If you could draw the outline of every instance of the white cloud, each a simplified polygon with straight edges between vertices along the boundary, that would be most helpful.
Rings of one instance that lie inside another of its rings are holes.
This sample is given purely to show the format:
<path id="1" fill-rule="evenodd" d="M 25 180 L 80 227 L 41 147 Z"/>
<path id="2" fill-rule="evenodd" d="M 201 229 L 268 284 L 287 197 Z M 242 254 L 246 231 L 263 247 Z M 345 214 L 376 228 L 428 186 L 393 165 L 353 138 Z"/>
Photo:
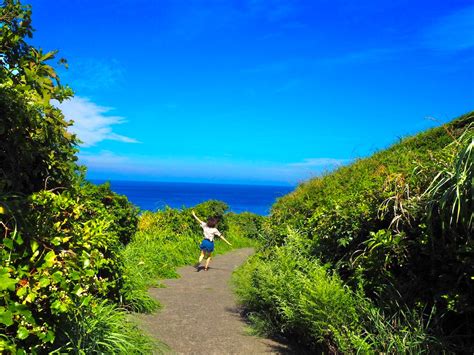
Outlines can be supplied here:
<path id="1" fill-rule="evenodd" d="M 60 108 L 64 114 L 66 119 L 75 121 L 73 126 L 69 128 L 69 132 L 76 134 L 83 143 L 81 144 L 86 147 L 92 146 L 104 140 L 113 140 L 128 143 L 138 143 L 138 141 L 132 138 L 115 133 L 112 129 L 113 125 L 121 124 L 125 122 L 124 118 L 119 116 L 110 116 L 106 114 L 113 108 L 99 106 L 88 99 L 76 96 L 69 100 L 59 103 L 55 105 Z"/>
<path id="2" fill-rule="evenodd" d="M 322 158 L 307 159 L 303 162 L 289 164 L 264 161 L 241 161 L 237 162 L 224 158 L 216 158 L 210 157 L 197 159 L 190 157 L 185 158 L 141 156 L 130 156 L 118 155 L 109 151 L 102 151 L 95 154 L 88 152 L 79 154 L 80 163 L 86 165 L 90 175 L 106 179 L 115 178 L 132 180 L 136 178 L 148 180 L 173 181 L 197 181 L 234 182 L 238 181 L 257 182 L 267 182 L 289 184 L 294 184 L 317 176 L 350 161 L 344 159 Z"/>
<path id="3" fill-rule="evenodd" d="M 87 165 L 88 167 L 95 168 L 105 169 L 110 168 L 117 168 L 124 165 L 128 165 L 130 163 L 131 159 L 125 156 L 121 156 L 109 151 L 102 151 L 98 154 L 84 153 L 79 153 L 79 159 L 81 163 Z"/>

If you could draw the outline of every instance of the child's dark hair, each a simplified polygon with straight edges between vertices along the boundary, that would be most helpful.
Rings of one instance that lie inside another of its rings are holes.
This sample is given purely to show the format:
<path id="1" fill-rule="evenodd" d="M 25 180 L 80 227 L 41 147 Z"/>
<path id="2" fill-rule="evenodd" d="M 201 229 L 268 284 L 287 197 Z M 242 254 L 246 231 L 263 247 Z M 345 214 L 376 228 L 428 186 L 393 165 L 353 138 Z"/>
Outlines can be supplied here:
<path id="1" fill-rule="evenodd" d="M 207 224 L 208 227 L 213 228 L 218 224 L 219 220 L 219 218 L 217 217 L 209 217 L 206 224 Z"/>

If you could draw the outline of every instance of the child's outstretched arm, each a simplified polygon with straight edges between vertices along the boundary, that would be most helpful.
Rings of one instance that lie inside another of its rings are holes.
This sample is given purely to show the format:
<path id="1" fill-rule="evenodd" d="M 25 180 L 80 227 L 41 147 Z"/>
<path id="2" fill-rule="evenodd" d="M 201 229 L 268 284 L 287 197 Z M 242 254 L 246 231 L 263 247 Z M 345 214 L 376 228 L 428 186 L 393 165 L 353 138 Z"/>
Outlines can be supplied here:
<path id="1" fill-rule="evenodd" d="M 232 244 L 227 241 L 224 237 L 223 235 L 218 236 L 225 242 L 229 245 L 231 246 Z"/>
<path id="2" fill-rule="evenodd" d="M 205 223 L 199 219 L 196 215 L 194 211 L 195 210 L 192 210 L 192 214 L 195 219 L 196 219 L 200 224 Z"/>

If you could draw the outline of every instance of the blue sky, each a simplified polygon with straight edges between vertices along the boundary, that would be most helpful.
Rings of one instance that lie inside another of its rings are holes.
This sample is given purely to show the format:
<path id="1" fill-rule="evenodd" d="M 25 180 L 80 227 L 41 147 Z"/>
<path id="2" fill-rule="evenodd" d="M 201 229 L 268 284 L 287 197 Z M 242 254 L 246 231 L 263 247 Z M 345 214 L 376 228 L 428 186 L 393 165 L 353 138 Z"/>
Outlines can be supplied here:
<path id="1" fill-rule="evenodd" d="M 288 0 L 282 1 L 232 0 L 126 0 L 104 1 L 76 0 L 35 0 L 29 2 L 33 7 L 34 43 L 47 50 L 56 49 L 69 61 L 69 69 L 60 71 L 62 80 L 75 90 L 76 98 L 61 105 L 66 116 L 77 123 L 72 129 L 82 140 L 80 159 L 89 169 L 89 177 L 107 179 L 274 184 L 293 184 L 388 146 L 402 137 L 445 122 L 474 108 L 474 6 L 472 1 L 406 1 Z"/>

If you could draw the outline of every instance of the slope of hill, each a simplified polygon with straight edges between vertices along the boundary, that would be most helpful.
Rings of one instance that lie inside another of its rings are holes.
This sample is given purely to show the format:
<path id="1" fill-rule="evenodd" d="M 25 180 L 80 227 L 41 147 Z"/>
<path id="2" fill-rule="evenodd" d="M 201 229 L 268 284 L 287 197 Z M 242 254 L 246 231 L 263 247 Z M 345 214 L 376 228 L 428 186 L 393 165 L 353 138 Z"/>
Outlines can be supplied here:
<path id="1" fill-rule="evenodd" d="M 326 175 L 303 183 L 296 190 L 277 201 L 263 230 L 266 246 L 236 275 L 237 289 L 243 303 L 264 330 L 297 336 L 310 346 L 343 351 L 370 350 L 386 351 L 431 350 L 438 348 L 464 351 L 473 345 L 474 285 L 474 251 L 472 238 L 473 111 L 445 125 L 402 140 L 391 147 Z"/>

